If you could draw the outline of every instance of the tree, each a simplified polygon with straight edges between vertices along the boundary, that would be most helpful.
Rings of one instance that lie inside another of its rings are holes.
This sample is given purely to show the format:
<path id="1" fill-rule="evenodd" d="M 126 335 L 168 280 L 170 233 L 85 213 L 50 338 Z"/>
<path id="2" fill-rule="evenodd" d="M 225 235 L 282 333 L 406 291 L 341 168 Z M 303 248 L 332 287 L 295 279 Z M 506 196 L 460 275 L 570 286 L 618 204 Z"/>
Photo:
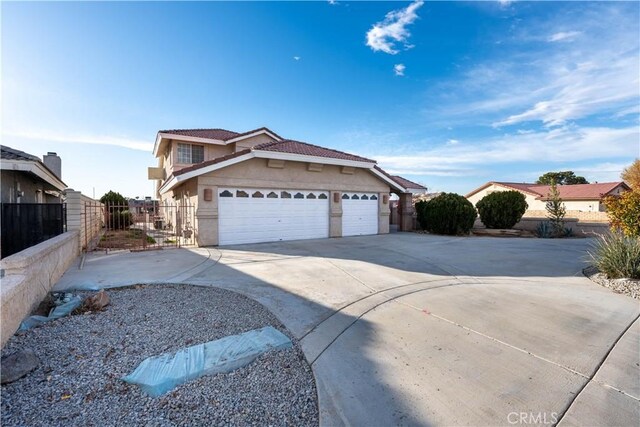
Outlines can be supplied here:
<path id="1" fill-rule="evenodd" d="M 552 183 L 548 196 L 548 200 L 546 204 L 546 211 L 547 211 L 549 220 L 551 224 L 554 237 L 561 237 L 565 235 L 564 218 L 566 214 L 566 209 L 562 200 L 560 197 L 556 184 Z"/>
<path id="2" fill-rule="evenodd" d="M 535 184 L 550 185 L 554 183 L 557 185 L 565 185 L 586 184 L 590 184 L 584 177 L 580 176 L 576 176 L 573 171 L 562 171 L 558 172 L 548 172 L 539 177 Z"/>
<path id="3" fill-rule="evenodd" d="M 607 213 L 611 222 L 611 227 L 613 230 L 620 229 L 627 237 L 640 237 L 640 191 L 634 190 L 626 191 L 618 196 L 611 195 L 604 198 L 604 202 L 607 209 Z"/>
<path id="4" fill-rule="evenodd" d="M 640 159 L 636 159 L 632 164 L 623 170 L 621 177 L 634 191 L 640 191 Z"/>
<path id="5" fill-rule="evenodd" d="M 109 191 L 100 198 L 100 202 L 105 204 L 114 205 L 126 206 L 128 203 L 127 199 L 119 193 L 113 191 Z"/>

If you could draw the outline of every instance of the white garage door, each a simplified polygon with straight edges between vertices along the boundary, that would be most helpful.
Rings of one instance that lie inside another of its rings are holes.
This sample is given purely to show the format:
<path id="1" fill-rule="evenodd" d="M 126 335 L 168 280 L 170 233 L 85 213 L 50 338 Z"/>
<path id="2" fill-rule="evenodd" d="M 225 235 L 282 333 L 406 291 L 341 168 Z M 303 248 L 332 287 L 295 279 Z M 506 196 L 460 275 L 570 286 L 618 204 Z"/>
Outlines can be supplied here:
<path id="1" fill-rule="evenodd" d="M 221 188 L 218 190 L 219 212 L 218 226 L 219 230 L 219 244 L 221 245 L 321 238 L 329 238 L 329 194 L 325 191 L 304 191 L 273 189 L 253 189 Z"/>
<path id="2" fill-rule="evenodd" d="M 342 200 L 342 208 L 343 212 L 342 221 L 342 236 L 366 235 L 378 234 L 378 195 L 369 193 L 343 193 Z"/>

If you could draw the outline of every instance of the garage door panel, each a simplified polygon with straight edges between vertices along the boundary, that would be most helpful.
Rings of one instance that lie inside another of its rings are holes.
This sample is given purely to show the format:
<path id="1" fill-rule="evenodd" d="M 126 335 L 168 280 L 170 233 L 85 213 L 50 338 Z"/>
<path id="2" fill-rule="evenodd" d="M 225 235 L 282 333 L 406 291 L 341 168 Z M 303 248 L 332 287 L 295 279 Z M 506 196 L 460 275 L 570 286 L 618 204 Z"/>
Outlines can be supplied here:
<path id="1" fill-rule="evenodd" d="M 328 193 L 319 190 L 305 191 L 274 189 L 229 189 L 220 189 L 219 196 L 219 241 L 220 245 L 320 238 L 325 238 L 329 236 L 329 214 Z M 240 193 L 250 197 L 237 197 Z"/>
<path id="2" fill-rule="evenodd" d="M 343 223 L 342 228 L 343 236 L 369 235 L 378 233 L 378 196 L 374 193 L 344 193 L 342 197 L 342 208 L 343 214 L 342 219 Z"/>

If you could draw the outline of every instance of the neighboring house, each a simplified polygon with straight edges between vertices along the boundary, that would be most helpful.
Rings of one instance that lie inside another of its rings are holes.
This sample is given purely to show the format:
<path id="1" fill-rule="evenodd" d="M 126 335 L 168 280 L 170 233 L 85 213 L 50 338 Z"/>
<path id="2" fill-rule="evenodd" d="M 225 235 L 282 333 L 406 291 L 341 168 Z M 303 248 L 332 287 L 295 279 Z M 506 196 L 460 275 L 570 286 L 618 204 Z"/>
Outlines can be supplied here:
<path id="1" fill-rule="evenodd" d="M 1 203 L 61 203 L 62 191 L 67 187 L 61 179 L 61 160 L 59 156 L 51 152 L 44 156 L 42 161 L 36 156 L 5 146 L 0 146 L 1 153 L 0 162 L 1 174 L 0 178 L 1 186 Z"/>
<path id="2" fill-rule="evenodd" d="M 415 183 L 388 174 L 376 165 L 374 160 L 298 141 L 286 139 L 265 127 L 242 133 L 219 129 L 168 130 L 158 132 L 153 152 L 159 160 L 159 167 L 149 168 L 149 179 L 155 179 L 161 205 L 192 206 L 195 210 L 195 228 L 198 244 L 202 246 L 320 238 L 385 233 L 389 232 L 389 193 L 398 193 L 402 204 L 406 205 L 404 222 L 400 229 L 410 229 L 412 220 L 411 192 Z"/>
<path id="3" fill-rule="evenodd" d="M 67 187 L 61 179 L 61 159 L 54 153 L 49 153 L 43 157 L 43 161 L 33 155 L 4 146 L 0 146 L 0 199 L 0 258 L 4 258 L 63 233 L 65 229 L 65 211 L 62 202 L 62 191 Z"/>
<path id="4" fill-rule="evenodd" d="M 568 185 L 560 185 L 556 187 L 567 211 L 586 212 L 606 212 L 602 199 L 607 195 L 618 195 L 625 191 L 631 190 L 629 186 L 623 182 Z M 464 196 L 474 205 L 485 196 L 493 192 L 515 190 L 524 194 L 528 205 L 527 211 L 544 211 L 549 198 L 550 186 L 534 184 L 501 182 L 489 182 Z"/>

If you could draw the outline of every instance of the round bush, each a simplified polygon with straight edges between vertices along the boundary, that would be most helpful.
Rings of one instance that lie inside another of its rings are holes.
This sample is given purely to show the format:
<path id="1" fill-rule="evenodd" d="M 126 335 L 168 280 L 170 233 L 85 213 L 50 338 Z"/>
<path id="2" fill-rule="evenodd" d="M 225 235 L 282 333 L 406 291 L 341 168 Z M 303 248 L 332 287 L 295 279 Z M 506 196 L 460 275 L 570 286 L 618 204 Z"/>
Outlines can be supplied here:
<path id="1" fill-rule="evenodd" d="M 476 205 L 481 220 L 486 227 L 490 229 L 507 229 L 513 227 L 522 217 L 528 207 L 523 194 L 515 190 L 507 191 L 494 192 L 483 197 Z"/>
<path id="2" fill-rule="evenodd" d="M 475 208 L 467 199 L 460 195 L 453 193 L 443 193 L 429 201 L 416 203 L 416 207 L 419 224 L 423 229 L 435 234 L 458 235 L 468 234 L 472 227 L 477 215 Z"/>

